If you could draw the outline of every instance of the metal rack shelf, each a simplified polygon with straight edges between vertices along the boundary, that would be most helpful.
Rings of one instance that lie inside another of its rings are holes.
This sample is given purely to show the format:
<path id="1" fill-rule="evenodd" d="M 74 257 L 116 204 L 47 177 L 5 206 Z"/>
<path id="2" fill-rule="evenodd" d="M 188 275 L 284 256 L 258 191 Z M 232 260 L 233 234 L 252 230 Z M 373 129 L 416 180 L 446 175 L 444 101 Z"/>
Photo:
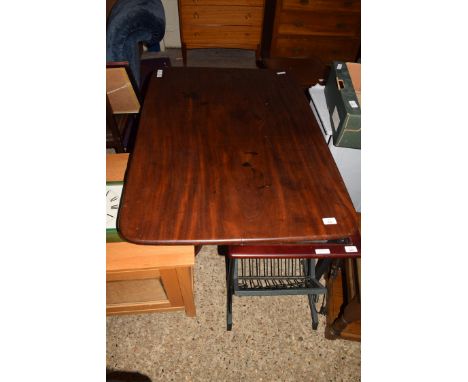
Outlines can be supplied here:
<path id="1" fill-rule="evenodd" d="M 318 315 L 315 305 L 320 295 L 326 294 L 327 290 L 325 286 L 321 284 L 319 280 L 331 263 L 332 259 L 355 257 L 360 257 L 360 237 L 354 237 L 345 239 L 308 243 L 303 245 L 241 246 L 235 246 L 219 247 L 219 253 L 225 255 L 226 265 L 227 300 L 227 330 L 232 330 L 232 295 L 243 296 L 301 295 L 307 295 L 312 317 L 312 327 L 315 331 L 318 326 Z"/>

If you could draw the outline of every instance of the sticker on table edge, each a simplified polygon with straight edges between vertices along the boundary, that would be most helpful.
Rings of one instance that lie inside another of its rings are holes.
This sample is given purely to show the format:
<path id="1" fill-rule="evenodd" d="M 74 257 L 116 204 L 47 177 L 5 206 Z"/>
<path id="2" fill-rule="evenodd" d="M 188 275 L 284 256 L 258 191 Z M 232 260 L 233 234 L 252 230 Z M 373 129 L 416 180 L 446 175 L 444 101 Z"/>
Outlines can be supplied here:
<path id="1" fill-rule="evenodd" d="M 287 73 L 284 71 L 280 71 L 275 74 L 279 75 L 283 75 Z"/>
<path id="2" fill-rule="evenodd" d="M 163 71 L 162 69 L 158 69 L 156 73 L 156 77 L 161 78 L 163 75 Z"/>
<path id="3" fill-rule="evenodd" d="M 323 249 L 315 249 L 315 254 L 331 254 L 330 249 L 326 248 L 321 248 Z"/>
<path id="4" fill-rule="evenodd" d="M 326 225 L 332 225 L 337 224 L 336 218 L 332 217 L 328 217 L 326 218 L 322 218 L 323 224 Z"/>
<path id="5" fill-rule="evenodd" d="M 345 247 L 345 252 L 350 253 L 354 253 L 358 252 L 358 251 L 356 246 L 345 246 L 344 249 Z"/>

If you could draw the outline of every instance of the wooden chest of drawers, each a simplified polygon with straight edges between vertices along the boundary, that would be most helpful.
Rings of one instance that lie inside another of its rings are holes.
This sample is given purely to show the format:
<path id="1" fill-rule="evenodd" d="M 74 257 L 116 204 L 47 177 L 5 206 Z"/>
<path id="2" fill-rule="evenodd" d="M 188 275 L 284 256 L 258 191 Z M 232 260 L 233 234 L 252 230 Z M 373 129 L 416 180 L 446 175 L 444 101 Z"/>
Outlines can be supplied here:
<path id="1" fill-rule="evenodd" d="M 264 0 L 179 0 L 180 27 L 184 65 L 186 61 L 186 50 L 194 48 L 238 48 L 256 50 L 259 54 L 263 16 L 263 9 Z"/>
<path id="2" fill-rule="evenodd" d="M 327 64 L 334 60 L 349 61 L 354 61 L 358 58 L 360 46 L 360 0 L 267 0 L 266 6 L 273 9 L 267 10 L 265 24 L 263 56 L 270 57 L 277 57 L 300 58 L 317 57 Z"/>

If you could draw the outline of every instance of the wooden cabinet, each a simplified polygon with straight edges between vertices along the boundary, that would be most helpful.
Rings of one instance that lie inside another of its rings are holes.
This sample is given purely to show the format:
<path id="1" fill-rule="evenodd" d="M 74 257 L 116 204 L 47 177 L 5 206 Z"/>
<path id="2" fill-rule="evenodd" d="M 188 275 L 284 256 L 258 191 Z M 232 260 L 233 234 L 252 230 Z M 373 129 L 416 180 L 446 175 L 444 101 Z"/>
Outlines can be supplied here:
<path id="1" fill-rule="evenodd" d="M 195 316 L 195 308 L 193 296 L 193 280 L 194 246 L 150 246 L 136 245 L 126 242 L 106 243 L 106 311 L 108 315 L 114 314 L 137 313 L 157 311 L 184 310 L 188 316 Z"/>
<path id="2" fill-rule="evenodd" d="M 355 61 L 360 53 L 360 0 L 266 0 L 265 30 L 263 36 L 262 57 L 267 58 L 279 57 L 290 58 L 302 58 L 317 57 L 327 65 L 334 60 Z"/>
<path id="3" fill-rule="evenodd" d="M 235 48 L 256 50 L 259 54 L 263 18 L 264 0 L 179 0 L 179 9 L 183 59 L 186 64 L 186 50 L 196 48 Z"/>
<path id="4" fill-rule="evenodd" d="M 193 289 L 193 270 L 195 255 L 194 246 L 165 246 L 137 245 L 126 242 L 108 242 L 106 246 L 106 313 L 110 315 L 114 314 L 137 313 L 157 311 L 184 310 L 187 316 L 196 316 Z M 129 154 L 106 155 L 106 181 L 123 181 Z"/>

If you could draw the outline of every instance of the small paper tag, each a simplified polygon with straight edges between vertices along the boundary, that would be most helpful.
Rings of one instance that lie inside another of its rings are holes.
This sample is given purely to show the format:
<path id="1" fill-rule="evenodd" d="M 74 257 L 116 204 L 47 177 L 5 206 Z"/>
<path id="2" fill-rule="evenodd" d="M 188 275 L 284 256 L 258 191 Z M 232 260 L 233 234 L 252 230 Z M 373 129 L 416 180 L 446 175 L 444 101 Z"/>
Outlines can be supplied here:
<path id="1" fill-rule="evenodd" d="M 337 224 L 337 222 L 335 218 L 334 217 L 330 217 L 328 218 L 322 218 L 323 223 L 326 225 L 332 225 Z"/>
<path id="2" fill-rule="evenodd" d="M 332 118 L 333 126 L 335 129 L 335 130 L 339 130 L 338 129 L 340 122 L 340 118 L 338 112 L 336 105 L 332 114 Z"/>
<path id="3" fill-rule="evenodd" d="M 355 246 L 345 246 L 345 252 L 349 253 L 358 252 L 357 247 Z"/>
<path id="4" fill-rule="evenodd" d="M 349 102 L 350 106 L 353 108 L 358 108 L 358 103 L 357 105 L 356 101 L 352 100 L 350 101 Z"/>
<path id="5" fill-rule="evenodd" d="M 315 254 L 330 254 L 330 249 L 325 248 L 323 249 L 315 249 Z"/>
<path id="6" fill-rule="evenodd" d="M 279 72 L 275 73 L 278 75 L 283 75 L 287 73 L 284 71 Z"/>
<path id="7" fill-rule="evenodd" d="M 160 78 L 163 76 L 163 71 L 162 69 L 158 69 L 156 75 L 159 79 Z"/>
<path id="8" fill-rule="evenodd" d="M 340 63 L 341 64 L 337 64 L 336 68 L 337 70 L 341 70 L 342 68 L 342 64 Z"/>

